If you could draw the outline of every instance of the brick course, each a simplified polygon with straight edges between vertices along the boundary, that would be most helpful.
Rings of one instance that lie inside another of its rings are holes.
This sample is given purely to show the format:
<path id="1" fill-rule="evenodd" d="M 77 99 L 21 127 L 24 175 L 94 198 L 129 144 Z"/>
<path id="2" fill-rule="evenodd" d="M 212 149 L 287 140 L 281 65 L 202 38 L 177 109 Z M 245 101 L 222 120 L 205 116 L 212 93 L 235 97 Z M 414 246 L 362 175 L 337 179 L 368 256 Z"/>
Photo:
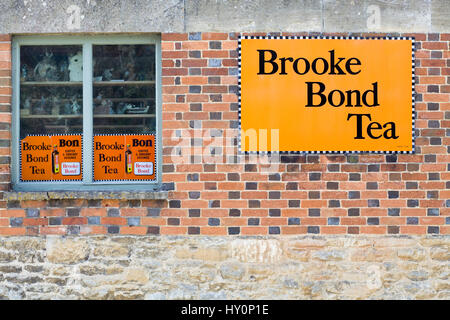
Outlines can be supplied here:
<path id="1" fill-rule="evenodd" d="M 48 200 L 0 201 L 0 235 L 73 234 L 105 234 L 162 235 L 166 234 L 201 235 L 356 234 L 450 234 L 450 197 L 449 148 L 450 142 L 450 34 L 377 34 L 376 36 L 414 36 L 416 40 L 416 154 L 382 155 L 377 154 L 341 155 L 281 155 L 277 171 L 269 174 L 261 171 L 262 166 L 250 156 L 238 156 L 243 160 L 237 164 L 230 161 L 237 157 L 238 115 L 238 102 L 237 33 L 187 33 L 183 34 L 162 34 L 162 56 L 163 164 L 163 185 L 169 192 L 169 200 Z M 11 38 L 7 35 L 0 35 L 0 191 L 10 190 L 11 68 Z M 174 162 L 173 153 L 178 152 L 186 158 L 184 163 Z M 375 36 L 372 34 L 338 34 L 356 36 Z M 307 35 L 307 33 L 281 33 L 281 35 Z M 180 147 L 179 136 L 187 142 Z"/>

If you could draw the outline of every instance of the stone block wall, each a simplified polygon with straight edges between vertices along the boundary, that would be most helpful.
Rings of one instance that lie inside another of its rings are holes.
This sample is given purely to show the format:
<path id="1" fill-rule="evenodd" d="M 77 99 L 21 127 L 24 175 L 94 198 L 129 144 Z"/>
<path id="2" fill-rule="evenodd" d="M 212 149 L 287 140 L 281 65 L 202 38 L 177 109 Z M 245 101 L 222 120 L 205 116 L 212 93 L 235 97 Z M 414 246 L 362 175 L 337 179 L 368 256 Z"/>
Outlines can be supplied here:
<path id="1" fill-rule="evenodd" d="M 0 238 L 0 299 L 237 299 L 450 299 L 449 267 L 449 242 L 441 236 L 347 236 L 340 235 L 313 236 L 234 238 L 226 237 L 134 236 L 6 237 Z"/>

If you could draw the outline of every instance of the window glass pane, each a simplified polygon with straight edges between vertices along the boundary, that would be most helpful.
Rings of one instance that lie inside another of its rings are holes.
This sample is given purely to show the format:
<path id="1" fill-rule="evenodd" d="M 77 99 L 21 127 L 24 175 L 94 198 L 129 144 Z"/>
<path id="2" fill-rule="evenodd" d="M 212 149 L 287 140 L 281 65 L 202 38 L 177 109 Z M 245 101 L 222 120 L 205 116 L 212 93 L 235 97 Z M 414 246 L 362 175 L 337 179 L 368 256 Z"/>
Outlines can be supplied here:
<path id="1" fill-rule="evenodd" d="M 155 45 L 93 45 L 93 114 L 94 134 L 131 134 L 154 133 L 156 128 L 155 109 Z"/>
<path id="2" fill-rule="evenodd" d="M 82 97 L 82 47 L 78 45 L 34 46 L 20 46 L 20 139 L 32 134 L 82 134 L 82 108 L 83 104 Z"/>

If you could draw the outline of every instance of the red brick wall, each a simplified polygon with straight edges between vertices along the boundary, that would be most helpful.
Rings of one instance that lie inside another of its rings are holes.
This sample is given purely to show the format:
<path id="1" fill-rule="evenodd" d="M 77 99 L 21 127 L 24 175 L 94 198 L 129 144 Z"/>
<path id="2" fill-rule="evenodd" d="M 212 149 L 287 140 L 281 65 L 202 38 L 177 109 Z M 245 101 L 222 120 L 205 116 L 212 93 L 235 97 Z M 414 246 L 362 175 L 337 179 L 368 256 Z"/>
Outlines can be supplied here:
<path id="1" fill-rule="evenodd" d="M 282 155 L 275 172 L 261 172 L 262 166 L 247 156 L 239 163 L 230 163 L 236 158 L 238 118 L 237 79 L 237 33 L 162 34 L 163 146 L 163 187 L 169 191 L 169 200 L 90 200 L 2 201 L 0 213 L 0 235 L 15 234 L 99 234 L 106 233 L 139 234 L 263 235 L 272 234 L 450 234 L 450 175 L 449 171 L 450 113 L 450 34 L 400 34 L 416 38 L 416 155 Z M 0 36 L 0 165 L 1 189 L 6 190 L 9 184 L 10 136 L 10 40 L 8 36 Z M 208 159 L 211 155 L 211 149 L 220 161 Z"/>
<path id="2" fill-rule="evenodd" d="M 0 191 L 4 191 L 9 189 L 10 175 L 9 167 L 11 150 L 10 151 L 11 127 L 11 96 L 12 92 L 11 83 L 11 37 L 8 35 L 4 35 L 0 34 Z M 0 227 L 4 226 L 5 222 L 0 219 Z"/>

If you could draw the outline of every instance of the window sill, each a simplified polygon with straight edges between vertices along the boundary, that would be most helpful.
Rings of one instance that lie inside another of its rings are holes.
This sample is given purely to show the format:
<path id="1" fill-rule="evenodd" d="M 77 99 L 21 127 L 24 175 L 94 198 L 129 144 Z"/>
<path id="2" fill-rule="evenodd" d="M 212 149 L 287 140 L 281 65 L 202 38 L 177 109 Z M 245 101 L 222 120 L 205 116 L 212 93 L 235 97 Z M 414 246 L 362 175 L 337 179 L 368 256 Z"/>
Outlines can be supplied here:
<path id="1" fill-rule="evenodd" d="M 124 191 L 101 191 L 97 192 L 87 191 L 53 191 L 51 192 L 5 192 L 3 195 L 3 200 L 40 200 L 63 199 L 83 199 L 90 200 L 107 199 L 130 200 L 164 200 L 168 198 L 168 191 L 138 191 L 134 192 Z"/>

